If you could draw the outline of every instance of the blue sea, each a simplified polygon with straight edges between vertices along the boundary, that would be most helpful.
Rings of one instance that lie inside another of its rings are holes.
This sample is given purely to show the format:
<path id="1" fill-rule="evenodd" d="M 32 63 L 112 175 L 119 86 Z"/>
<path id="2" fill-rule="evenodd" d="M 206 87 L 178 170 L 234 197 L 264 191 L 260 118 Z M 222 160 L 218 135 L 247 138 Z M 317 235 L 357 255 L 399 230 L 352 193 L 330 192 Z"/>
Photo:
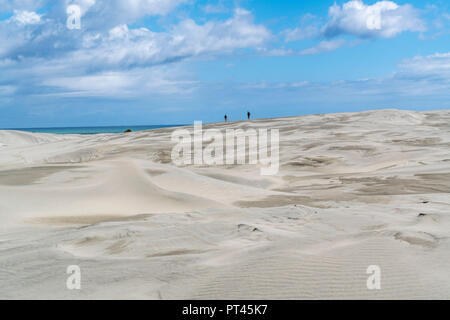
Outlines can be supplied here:
<path id="1" fill-rule="evenodd" d="M 139 131 L 163 128 L 182 126 L 183 125 L 141 125 L 137 126 L 110 126 L 88 127 L 65 127 L 43 128 L 26 128 L 4 129 L 7 130 L 17 130 L 22 131 L 42 133 L 65 134 L 90 134 L 113 133 L 123 133 L 125 130 L 130 129 L 134 132 Z"/>

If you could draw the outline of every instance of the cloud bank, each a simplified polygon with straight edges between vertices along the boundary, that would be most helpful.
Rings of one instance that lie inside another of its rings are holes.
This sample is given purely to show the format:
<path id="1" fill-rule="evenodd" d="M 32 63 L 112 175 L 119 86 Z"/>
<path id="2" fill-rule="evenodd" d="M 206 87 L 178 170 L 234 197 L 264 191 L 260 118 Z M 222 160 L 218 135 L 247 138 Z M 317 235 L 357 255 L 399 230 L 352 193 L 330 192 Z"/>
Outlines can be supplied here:
<path id="1" fill-rule="evenodd" d="M 425 24 L 420 17 L 419 11 L 410 5 L 399 5 L 391 1 L 379 1 L 372 5 L 367 5 L 359 0 L 350 1 L 340 6 L 336 4 L 329 8 L 329 16 L 330 20 L 324 27 L 322 31 L 325 37 L 336 37 L 342 35 L 350 35 L 362 38 L 374 38 L 378 37 L 385 38 L 392 38 L 405 31 L 418 32 L 422 32 L 426 30 Z"/>

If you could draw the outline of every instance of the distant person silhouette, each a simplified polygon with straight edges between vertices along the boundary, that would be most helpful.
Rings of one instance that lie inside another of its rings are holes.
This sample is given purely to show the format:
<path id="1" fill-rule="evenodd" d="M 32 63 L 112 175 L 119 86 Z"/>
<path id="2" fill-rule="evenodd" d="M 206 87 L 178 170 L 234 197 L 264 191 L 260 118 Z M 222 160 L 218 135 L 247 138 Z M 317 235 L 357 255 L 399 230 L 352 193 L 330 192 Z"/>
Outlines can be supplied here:
<path id="1" fill-rule="evenodd" d="M 247 112 L 248 120 L 250 120 L 251 114 L 249 111 Z"/>
<path id="2" fill-rule="evenodd" d="M 227 118 L 228 120 L 226 113 L 224 117 L 225 122 L 227 122 Z"/>

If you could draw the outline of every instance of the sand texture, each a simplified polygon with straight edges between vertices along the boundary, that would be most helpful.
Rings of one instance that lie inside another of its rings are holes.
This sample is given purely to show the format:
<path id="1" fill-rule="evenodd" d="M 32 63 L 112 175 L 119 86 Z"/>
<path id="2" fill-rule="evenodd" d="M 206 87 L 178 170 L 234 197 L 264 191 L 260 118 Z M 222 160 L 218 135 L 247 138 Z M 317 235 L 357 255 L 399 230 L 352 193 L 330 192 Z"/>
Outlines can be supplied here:
<path id="1" fill-rule="evenodd" d="M 212 124 L 205 128 L 276 128 L 280 130 L 280 169 L 276 176 L 261 176 L 259 165 L 187 166 L 177 167 L 171 163 L 171 128 L 123 134 L 61 135 L 0 131 L 0 299 L 333 299 L 450 299 L 450 111 L 417 112 L 394 110 L 320 115 Z M 82 290 L 68 290 L 66 268 L 70 265 L 79 265 L 82 273 Z M 377 264 L 381 269 L 381 290 L 368 290 L 366 268 Z"/>

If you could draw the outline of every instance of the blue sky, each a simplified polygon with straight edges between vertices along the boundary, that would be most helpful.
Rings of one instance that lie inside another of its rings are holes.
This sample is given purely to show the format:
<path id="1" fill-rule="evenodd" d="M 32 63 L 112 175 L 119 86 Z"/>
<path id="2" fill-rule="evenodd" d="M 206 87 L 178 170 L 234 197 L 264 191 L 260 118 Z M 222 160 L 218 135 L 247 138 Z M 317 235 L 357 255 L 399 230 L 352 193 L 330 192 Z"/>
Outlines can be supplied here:
<path id="1" fill-rule="evenodd" d="M 450 5 L 447 0 L 366 1 L 286 1 L 248 0 L 244 1 L 146 0 L 0 0 L 0 128 L 191 123 L 195 120 L 221 121 L 226 112 L 232 120 L 243 119 L 248 109 L 256 117 L 268 117 L 387 108 L 425 110 L 450 108 Z M 67 29 L 68 5 L 77 5 L 81 10 L 81 29 Z"/>

